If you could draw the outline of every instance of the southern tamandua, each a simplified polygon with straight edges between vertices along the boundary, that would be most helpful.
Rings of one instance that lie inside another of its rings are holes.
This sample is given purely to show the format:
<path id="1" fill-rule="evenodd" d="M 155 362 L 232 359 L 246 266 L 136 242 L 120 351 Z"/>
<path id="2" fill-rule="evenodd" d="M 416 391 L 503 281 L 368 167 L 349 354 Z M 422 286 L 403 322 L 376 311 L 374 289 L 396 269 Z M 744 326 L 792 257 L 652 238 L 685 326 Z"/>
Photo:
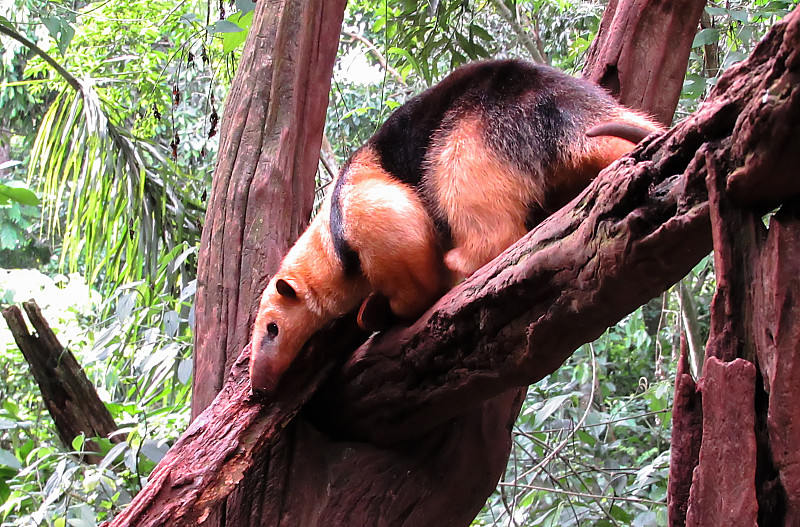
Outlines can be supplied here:
<path id="1" fill-rule="evenodd" d="M 343 168 L 331 192 L 307 230 L 292 247 L 263 293 L 252 336 L 250 373 L 253 390 L 270 393 L 309 337 L 327 322 L 354 309 L 374 293 L 386 298 L 394 316 L 411 321 L 423 313 L 460 277 L 467 277 L 517 240 L 533 226 L 577 195 L 603 168 L 632 149 L 637 141 L 662 127 L 643 114 L 618 105 L 601 87 L 547 67 L 516 60 L 493 60 L 460 67 L 436 85 L 400 106 Z"/>

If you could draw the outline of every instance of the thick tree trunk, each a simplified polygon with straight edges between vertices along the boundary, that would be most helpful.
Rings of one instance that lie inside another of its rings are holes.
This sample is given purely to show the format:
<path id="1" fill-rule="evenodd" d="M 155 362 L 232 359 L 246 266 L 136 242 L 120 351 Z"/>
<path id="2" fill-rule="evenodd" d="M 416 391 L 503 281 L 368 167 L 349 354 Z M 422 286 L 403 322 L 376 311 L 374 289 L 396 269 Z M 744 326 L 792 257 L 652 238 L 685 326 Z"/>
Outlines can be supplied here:
<path id="1" fill-rule="evenodd" d="M 777 525 L 796 526 L 800 520 L 800 449 L 800 430 L 796 416 L 800 413 L 800 390 L 797 301 L 800 296 L 800 227 L 796 197 L 799 193 L 796 140 L 800 131 L 800 63 L 796 55 L 800 38 L 800 22 L 795 11 L 776 30 L 783 33 L 783 42 L 762 43 L 754 53 L 764 58 L 763 65 L 771 64 L 772 74 L 762 76 L 763 66 L 753 67 L 752 60 L 736 67 L 736 74 L 757 77 L 756 94 L 737 121 L 730 153 L 738 157 L 745 153 L 741 163 L 731 164 L 726 152 L 706 153 L 707 177 L 718 286 L 712 305 L 711 326 L 704 372 L 696 387 L 679 375 L 674 413 L 673 441 L 688 448 L 673 449 L 669 493 L 671 526 L 729 525 L 734 526 Z M 745 81 L 726 74 L 716 90 L 732 99 L 744 90 Z M 789 201 L 770 219 L 767 231 L 760 214 L 783 201 Z M 756 174 L 768 174 L 770 179 L 760 179 Z M 777 114 L 785 116 L 774 122 Z"/>
<path id="2" fill-rule="evenodd" d="M 305 227 L 312 210 L 316 173 L 333 68 L 346 0 L 273 0 L 257 3 L 252 24 L 232 89 L 228 96 L 221 131 L 220 151 L 201 244 L 199 260 L 195 334 L 195 362 L 192 410 L 197 417 L 219 393 L 235 359 L 247 343 L 262 290 L 284 254 Z M 288 440 L 280 440 L 270 451 L 259 450 L 256 456 L 245 448 L 244 454 L 255 469 L 224 481 L 224 487 L 216 489 L 216 502 L 205 489 L 201 503 L 210 504 L 185 524 L 203 521 L 207 525 L 270 525 L 271 504 L 281 502 L 285 477 L 276 467 L 290 453 Z M 243 426 L 250 424 L 245 414 L 227 413 L 220 417 L 223 426 L 232 420 Z M 182 502 L 167 501 L 162 510 L 171 511 Z M 213 448 L 224 451 L 224 443 L 215 441 Z M 265 477 L 260 467 L 270 467 L 272 474 Z M 131 520 L 133 525 L 147 525 L 144 519 Z M 206 423 L 201 419 L 192 426 L 203 427 Z M 174 469 L 185 474 L 185 465 Z M 247 377 L 238 370 L 240 382 Z M 233 459 L 228 459 L 230 466 L 237 466 Z M 206 480 L 196 482 L 201 488 Z"/>
<path id="3" fill-rule="evenodd" d="M 670 125 L 682 88 L 693 38 L 697 30 L 706 0 L 611 0 L 605 10 L 597 37 L 590 48 L 584 70 L 585 77 L 605 87 L 625 105 L 650 112 L 661 124 Z"/>
<path id="4" fill-rule="evenodd" d="M 23 302 L 23 307 L 36 333 L 31 334 L 19 308 L 11 305 L 3 310 L 3 315 L 20 350 L 28 363 L 42 394 L 42 398 L 54 422 L 59 438 L 66 449 L 71 449 L 72 441 L 83 433 L 88 440 L 83 448 L 87 453 L 83 458 L 89 463 L 99 463 L 102 459 L 99 448 L 90 438 L 108 438 L 118 429 L 111 415 L 72 353 L 61 345 L 35 301 Z M 121 441 L 121 436 L 112 436 L 111 441 Z"/>
<path id="5" fill-rule="evenodd" d="M 314 177 L 318 161 L 331 78 L 345 5 L 345 0 L 323 1 L 274 0 L 258 3 L 237 74 L 227 99 L 221 130 L 221 144 L 202 237 L 199 259 L 194 359 L 193 415 L 197 417 L 219 392 L 232 363 L 247 343 L 261 292 L 288 248 L 303 230 L 311 215 L 314 192 Z"/>
<path id="6" fill-rule="evenodd" d="M 711 223 L 706 178 L 710 172 L 732 182 L 771 187 L 758 195 L 758 206 L 777 204 L 797 194 L 789 179 L 773 172 L 796 154 L 784 145 L 800 126 L 800 62 L 790 53 L 800 45 L 800 25 L 794 13 L 774 28 L 749 60 L 728 72 L 698 113 L 662 137 L 653 140 L 607 171 L 584 193 L 467 282 L 452 291 L 410 329 L 392 331 L 366 342 L 350 359 L 345 356 L 363 336 L 351 330 L 352 322 L 343 318 L 331 332 L 317 336 L 285 378 L 279 398 L 266 408 L 248 395 L 246 348 L 236 363 L 222 393 L 170 451 L 151 477 L 149 484 L 113 525 L 196 525 L 213 518 L 234 486 L 251 469 L 264 476 L 253 485 L 270 491 L 248 511 L 229 518 L 229 524 L 302 525 L 465 525 L 492 486 L 487 484 L 504 461 L 499 454 L 518 401 L 507 390 L 533 382 L 557 368 L 577 345 L 593 339 L 603 328 L 664 289 L 694 265 L 711 246 Z M 791 415 L 771 406 L 767 423 L 776 443 L 793 449 L 774 456 L 785 490 L 796 489 L 794 436 L 784 435 L 792 426 Z M 770 396 L 786 402 L 797 382 L 793 369 L 770 373 Z M 752 378 L 748 365 L 720 365 L 721 375 L 745 384 Z M 772 141 L 749 141 L 754 150 L 740 148 L 745 138 L 759 138 L 754 125 L 769 131 Z M 294 417 L 326 378 L 323 394 L 299 418 Z M 789 330 L 783 330 L 772 340 L 796 346 Z M 777 311 L 787 313 L 786 304 L 767 297 Z M 687 455 L 715 464 L 711 454 Z M 375 444 L 352 441 L 353 436 L 374 438 Z M 763 455 L 756 437 L 756 459 Z"/>

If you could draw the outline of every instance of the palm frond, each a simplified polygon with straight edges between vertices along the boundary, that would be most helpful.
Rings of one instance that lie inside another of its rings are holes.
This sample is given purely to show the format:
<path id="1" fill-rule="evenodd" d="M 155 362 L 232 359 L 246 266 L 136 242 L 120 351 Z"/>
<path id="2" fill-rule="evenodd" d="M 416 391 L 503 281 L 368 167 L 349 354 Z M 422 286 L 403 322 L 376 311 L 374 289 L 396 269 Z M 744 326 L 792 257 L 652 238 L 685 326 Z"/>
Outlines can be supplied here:
<path id="1" fill-rule="evenodd" d="M 157 146 L 134 137 L 111 121 L 108 111 L 90 83 L 81 80 L 81 91 L 66 88 L 56 97 L 40 126 L 31 155 L 29 178 L 40 182 L 43 199 L 43 215 L 51 231 L 62 236 L 61 264 L 74 271 L 81 263 L 92 281 L 96 281 L 101 272 L 116 284 L 150 277 L 156 272 L 159 251 L 166 252 L 185 241 L 195 243 L 203 209 L 185 191 L 185 174 L 179 173 L 178 167 L 163 155 Z"/>

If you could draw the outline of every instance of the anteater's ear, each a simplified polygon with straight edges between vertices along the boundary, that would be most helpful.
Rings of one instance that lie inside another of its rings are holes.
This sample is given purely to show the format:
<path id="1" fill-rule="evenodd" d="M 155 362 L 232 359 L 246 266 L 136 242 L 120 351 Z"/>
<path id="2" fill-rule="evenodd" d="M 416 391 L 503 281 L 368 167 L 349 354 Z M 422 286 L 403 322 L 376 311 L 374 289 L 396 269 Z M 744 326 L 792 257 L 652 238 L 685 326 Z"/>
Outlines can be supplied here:
<path id="1" fill-rule="evenodd" d="M 282 279 L 278 279 L 276 282 L 276 289 L 278 293 L 282 296 L 286 298 L 293 299 L 297 299 L 297 292 L 293 286 L 289 281 Z"/>

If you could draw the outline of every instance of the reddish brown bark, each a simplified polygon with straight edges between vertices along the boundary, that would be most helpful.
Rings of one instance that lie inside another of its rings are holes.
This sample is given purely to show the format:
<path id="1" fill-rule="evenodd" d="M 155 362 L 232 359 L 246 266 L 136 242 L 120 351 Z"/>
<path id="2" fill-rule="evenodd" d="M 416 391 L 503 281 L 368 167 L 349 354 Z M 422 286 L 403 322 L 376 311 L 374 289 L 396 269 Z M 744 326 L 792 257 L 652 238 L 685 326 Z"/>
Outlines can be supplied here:
<path id="1" fill-rule="evenodd" d="M 796 203 L 784 208 L 770 220 L 768 238 L 758 258 L 753 290 L 754 334 L 759 364 L 768 396 L 767 426 L 772 460 L 778 472 L 786 505 L 785 526 L 800 525 L 800 413 L 797 408 L 800 397 L 800 321 L 797 316 L 797 303 L 800 298 L 800 214 Z"/>
<path id="2" fill-rule="evenodd" d="M 233 362 L 247 343 L 260 294 L 283 254 L 304 228 L 313 206 L 314 184 L 332 72 L 345 5 L 345 0 L 275 0 L 257 3 L 252 25 L 223 116 L 219 154 L 199 256 L 194 359 L 193 416 L 198 416 L 219 392 Z M 207 525 L 274 525 L 270 514 L 280 514 L 287 469 L 279 466 L 290 452 L 282 427 L 288 418 L 270 434 L 265 432 L 263 418 L 250 417 L 245 408 L 227 406 L 217 415 L 222 426 L 233 419 L 242 427 L 228 428 L 234 451 L 247 457 L 248 473 L 232 462 L 233 475 L 227 472 L 219 485 L 198 492 L 189 484 L 184 491 L 200 504 L 186 509 L 186 501 L 173 500 L 169 491 L 157 496 L 170 498 L 158 503 L 167 510 L 180 505 L 187 526 L 203 517 Z M 273 441 L 271 449 L 251 449 L 253 441 L 242 443 L 236 433 L 243 431 Z M 203 436 L 210 443 L 202 443 L 209 460 L 225 447 L 212 436 Z M 180 464 L 183 457 L 172 458 L 170 468 L 176 473 L 197 473 L 195 467 Z M 143 525 L 156 519 L 157 514 L 152 507 L 130 524 Z M 287 405 L 284 416 L 292 416 L 300 405 Z M 306 393 L 299 389 L 297 396 L 301 402 Z M 222 466 L 211 464 L 209 470 L 222 470 Z M 200 488 L 208 478 L 198 478 Z M 237 370 L 240 382 L 245 372 Z"/>
<path id="3" fill-rule="evenodd" d="M 798 414 L 797 331 L 795 320 L 798 264 L 794 258 L 800 253 L 800 237 L 796 230 L 796 172 L 790 177 L 798 153 L 790 146 L 790 135 L 800 126 L 800 63 L 796 55 L 800 32 L 797 13 L 792 13 L 776 30 L 783 32 L 783 40 L 763 42 L 755 53 L 770 58 L 774 71 L 766 76 L 755 75 L 750 63 L 739 65 L 723 77 L 715 90 L 734 100 L 744 87 L 736 78 L 743 74 L 752 75 L 754 96 L 747 102 L 734 127 L 730 149 L 705 155 L 718 287 L 712 304 L 711 329 L 707 351 L 706 371 L 699 382 L 703 411 L 703 430 L 699 461 L 695 468 L 690 458 L 672 464 L 670 473 L 678 476 L 670 487 L 671 497 L 691 493 L 684 525 L 796 525 L 798 521 L 798 428 L 795 421 Z M 769 233 L 760 217 L 766 209 L 791 199 L 795 205 L 785 206 L 769 223 Z M 690 484 L 680 476 L 692 470 L 694 475 Z M 670 517 L 671 524 L 681 525 L 684 517 Z M 770 177 L 756 184 L 757 173 Z M 779 122 L 767 124 L 777 114 L 783 115 Z M 678 516 L 684 511 L 669 509 Z"/>
<path id="4" fill-rule="evenodd" d="M 347 350 L 365 338 L 360 331 L 349 331 L 354 325 L 350 319 L 343 319 L 316 337 L 299 361 L 299 373 L 287 387 L 284 400 L 267 408 L 259 402 L 251 399 L 248 375 L 249 345 L 244 349 L 233 365 L 223 389 L 206 410 L 196 418 L 151 474 L 145 487 L 128 507 L 111 522 L 111 526 L 147 526 L 212 524 L 218 521 L 223 507 L 238 484 L 245 482 L 244 491 L 251 500 L 239 500 L 239 505 L 226 512 L 248 519 L 227 518 L 228 525 L 247 525 L 251 524 L 278 525 L 269 521 L 269 516 L 249 518 L 250 508 L 280 489 L 265 489 L 263 483 L 270 480 L 263 473 L 278 470 L 279 459 L 270 459 L 270 451 L 284 452 L 286 447 L 284 429 L 334 366 L 328 355 L 319 351 L 333 344 Z"/>
<path id="5" fill-rule="evenodd" d="M 605 87 L 625 105 L 651 112 L 658 121 L 666 125 L 671 125 L 685 75 L 692 43 L 706 0 L 611 0 L 604 13 L 598 34 L 588 53 L 584 76 Z"/>
<path id="6" fill-rule="evenodd" d="M 227 99 L 221 130 L 220 153 L 208 206 L 198 262 L 198 286 L 196 314 L 193 416 L 198 415 L 220 390 L 231 364 L 247 343 L 261 292 L 286 251 L 304 228 L 310 216 L 313 203 L 314 182 L 333 68 L 345 1 L 310 1 L 283 0 L 258 3 L 251 28 L 233 85 Z"/>
<path id="7" fill-rule="evenodd" d="M 668 515 L 670 527 L 684 527 L 685 523 L 693 472 L 698 462 L 703 429 L 702 398 L 695 382 L 690 374 L 686 336 L 682 336 L 680 356 L 677 371 L 673 407 L 671 452 L 670 459 L 670 475 L 668 485 Z"/>
<path id="8" fill-rule="evenodd" d="M 703 433 L 698 466 L 694 471 L 686 520 L 687 527 L 723 526 L 738 527 L 756 527 L 758 508 L 755 483 L 756 459 L 755 415 L 752 410 L 755 405 L 755 387 L 756 369 L 752 362 L 739 358 L 724 362 L 710 355 L 705 362 L 702 384 Z"/>
<path id="9" fill-rule="evenodd" d="M 61 345 L 35 302 L 31 300 L 22 304 L 35 333 L 31 334 L 19 308 L 11 305 L 3 310 L 3 315 L 20 350 L 28 363 L 41 392 L 43 400 L 53 420 L 60 440 L 67 449 L 71 449 L 73 439 L 82 434 L 89 438 L 108 438 L 118 429 L 113 418 L 72 353 Z M 101 454 L 86 454 L 83 459 L 91 463 L 98 463 L 103 459 Z M 88 440 L 83 449 L 88 452 L 101 452 L 95 442 Z M 111 441 L 120 442 L 121 436 L 113 436 Z"/>
<path id="10" fill-rule="evenodd" d="M 748 324 L 752 317 L 752 307 L 748 299 L 748 290 L 753 278 L 752 263 L 758 241 L 763 234 L 763 226 L 756 222 L 756 212 L 739 208 L 732 204 L 724 193 L 726 185 L 726 174 L 722 165 L 724 156 L 709 155 L 706 159 L 708 170 L 707 183 L 711 208 L 712 233 L 714 240 L 714 258 L 717 285 L 715 294 L 712 300 L 710 337 L 706 349 L 706 356 L 713 356 L 724 361 L 730 361 L 741 356 L 752 361 L 755 356 Z"/>

